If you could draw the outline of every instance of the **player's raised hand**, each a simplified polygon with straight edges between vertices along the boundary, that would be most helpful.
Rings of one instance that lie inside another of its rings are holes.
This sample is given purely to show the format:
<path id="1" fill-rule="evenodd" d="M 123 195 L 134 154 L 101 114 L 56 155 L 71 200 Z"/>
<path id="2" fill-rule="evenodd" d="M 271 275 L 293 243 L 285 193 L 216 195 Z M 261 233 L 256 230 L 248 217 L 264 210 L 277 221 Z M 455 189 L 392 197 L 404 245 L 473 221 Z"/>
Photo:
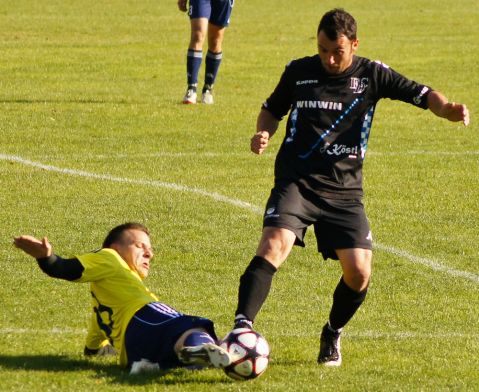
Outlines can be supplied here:
<path id="1" fill-rule="evenodd" d="M 42 258 L 49 257 L 52 253 L 52 247 L 47 238 L 45 236 L 41 240 L 29 235 L 22 235 L 14 238 L 14 245 L 18 248 L 22 250 L 26 253 L 35 258 Z"/>
<path id="2" fill-rule="evenodd" d="M 265 131 L 260 131 L 256 133 L 255 133 L 251 139 L 251 151 L 257 154 L 262 154 L 268 145 L 270 135 L 269 132 Z"/>

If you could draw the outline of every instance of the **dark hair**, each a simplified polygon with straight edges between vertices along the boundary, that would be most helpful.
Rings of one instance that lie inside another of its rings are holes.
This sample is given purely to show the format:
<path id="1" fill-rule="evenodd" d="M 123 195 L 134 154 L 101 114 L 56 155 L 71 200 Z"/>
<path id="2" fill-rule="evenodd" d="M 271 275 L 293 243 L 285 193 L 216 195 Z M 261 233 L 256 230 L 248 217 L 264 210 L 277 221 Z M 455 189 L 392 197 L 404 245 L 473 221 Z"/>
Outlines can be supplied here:
<path id="1" fill-rule="evenodd" d="M 123 233 L 128 230 L 137 230 L 145 232 L 149 236 L 150 234 L 147 228 L 142 224 L 134 222 L 128 222 L 117 226 L 110 231 L 103 242 L 102 247 L 105 248 L 109 248 L 113 243 L 117 243 L 122 241 Z"/>
<path id="2" fill-rule="evenodd" d="M 323 31 L 330 40 L 336 40 L 340 35 L 344 35 L 350 40 L 355 40 L 357 37 L 357 25 L 354 17 L 344 10 L 340 8 L 336 8 L 324 14 L 320 22 L 318 27 L 317 34 L 319 35 L 320 31 Z"/>

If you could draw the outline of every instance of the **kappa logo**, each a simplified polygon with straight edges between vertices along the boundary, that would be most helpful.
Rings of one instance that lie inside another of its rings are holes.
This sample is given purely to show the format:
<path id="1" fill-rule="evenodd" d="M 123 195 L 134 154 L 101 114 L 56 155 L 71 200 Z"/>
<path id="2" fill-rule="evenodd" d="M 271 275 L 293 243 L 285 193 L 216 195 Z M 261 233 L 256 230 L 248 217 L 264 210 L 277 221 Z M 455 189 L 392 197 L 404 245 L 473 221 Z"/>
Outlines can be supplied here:
<path id="1" fill-rule="evenodd" d="M 350 89 L 352 89 L 354 94 L 359 94 L 365 91 L 368 86 L 369 82 L 369 80 L 367 77 L 361 78 L 352 77 L 350 80 Z"/>
<path id="2" fill-rule="evenodd" d="M 311 79 L 309 80 L 300 80 L 296 81 L 296 85 L 315 84 L 319 83 L 317 79 Z"/>

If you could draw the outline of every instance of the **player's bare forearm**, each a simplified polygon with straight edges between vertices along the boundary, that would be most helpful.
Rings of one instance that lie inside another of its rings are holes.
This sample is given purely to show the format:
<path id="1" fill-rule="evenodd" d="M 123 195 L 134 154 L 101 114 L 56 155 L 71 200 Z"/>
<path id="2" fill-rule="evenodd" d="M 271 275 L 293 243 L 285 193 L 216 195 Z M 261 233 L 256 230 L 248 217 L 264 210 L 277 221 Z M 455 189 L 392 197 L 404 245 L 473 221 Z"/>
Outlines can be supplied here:
<path id="1" fill-rule="evenodd" d="M 428 95 L 428 107 L 435 115 L 449 120 L 450 121 L 457 122 L 461 121 L 466 127 L 469 123 L 470 119 L 468 110 L 466 105 L 458 103 L 453 102 L 449 102 L 447 98 L 441 93 L 436 91 L 431 91 Z"/>
<path id="2" fill-rule="evenodd" d="M 280 122 L 268 111 L 262 108 L 258 116 L 257 123 L 256 132 L 251 139 L 251 151 L 257 154 L 262 154 L 268 145 L 270 139 L 276 131 Z"/>
<path id="3" fill-rule="evenodd" d="M 50 257 L 52 254 L 52 247 L 47 238 L 45 237 L 41 240 L 29 235 L 23 235 L 14 238 L 14 245 L 36 259 L 40 259 Z"/>

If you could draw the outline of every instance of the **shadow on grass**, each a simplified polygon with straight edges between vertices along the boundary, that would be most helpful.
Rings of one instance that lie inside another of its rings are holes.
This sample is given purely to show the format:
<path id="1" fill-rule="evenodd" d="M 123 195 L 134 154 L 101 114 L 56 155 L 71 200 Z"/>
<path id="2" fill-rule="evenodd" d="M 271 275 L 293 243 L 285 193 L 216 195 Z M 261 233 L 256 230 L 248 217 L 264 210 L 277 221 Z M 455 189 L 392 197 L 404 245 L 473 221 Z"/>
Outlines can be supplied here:
<path id="1" fill-rule="evenodd" d="M 214 369 L 198 371 L 193 371 L 181 368 L 162 371 L 158 373 L 147 373 L 139 375 L 130 376 L 127 371 L 123 369 L 116 364 L 109 361 L 98 359 L 77 359 L 66 356 L 56 355 L 0 355 L 0 369 L 7 370 L 41 371 L 52 372 L 68 372 L 91 371 L 96 373 L 92 378 L 101 378 L 113 383 L 131 385 L 137 385 L 160 384 L 164 385 L 181 384 L 217 384 L 219 383 L 230 384 L 235 381 L 229 379 L 221 371 Z"/>

